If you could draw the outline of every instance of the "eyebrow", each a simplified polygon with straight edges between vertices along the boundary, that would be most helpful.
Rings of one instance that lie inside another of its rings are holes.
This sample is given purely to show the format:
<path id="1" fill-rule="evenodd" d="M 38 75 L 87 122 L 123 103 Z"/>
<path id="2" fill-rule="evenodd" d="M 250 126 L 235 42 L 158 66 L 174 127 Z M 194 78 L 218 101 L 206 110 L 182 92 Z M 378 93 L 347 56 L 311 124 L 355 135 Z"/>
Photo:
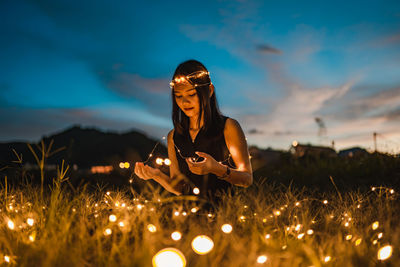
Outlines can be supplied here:
<path id="1" fill-rule="evenodd" d="M 187 92 L 189 92 L 193 90 L 197 90 L 194 88 L 193 88 L 186 90 L 182 90 L 178 91 L 174 90 L 174 94 L 178 93 L 182 93 L 182 91 Z"/>

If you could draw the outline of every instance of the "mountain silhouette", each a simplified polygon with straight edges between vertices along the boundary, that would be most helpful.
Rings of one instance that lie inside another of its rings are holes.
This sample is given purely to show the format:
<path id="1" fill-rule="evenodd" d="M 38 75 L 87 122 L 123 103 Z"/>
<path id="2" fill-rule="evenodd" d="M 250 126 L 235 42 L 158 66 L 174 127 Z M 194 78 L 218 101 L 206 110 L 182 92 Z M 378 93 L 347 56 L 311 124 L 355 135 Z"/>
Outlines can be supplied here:
<path id="1" fill-rule="evenodd" d="M 76 165 L 80 168 L 89 168 L 95 165 L 117 165 L 122 161 L 133 162 L 146 160 L 149 155 L 158 141 L 150 138 L 144 134 L 136 131 L 130 131 L 125 133 L 105 132 L 95 128 L 85 128 L 75 125 L 59 133 L 56 133 L 49 136 L 45 136 L 37 143 L 30 143 L 40 158 L 41 153 L 38 147 L 41 147 L 41 140 L 48 147 L 53 141 L 51 152 L 62 148 L 62 150 L 52 155 L 46 160 L 47 164 L 60 164 L 63 159 L 70 165 Z M 17 159 L 13 149 L 20 155 L 21 153 L 23 163 L 37 164 L 32 152 L 29 149 L 27 143 L 21 142 L 12 142 L 10 143 L 0 143 L 0 167 L 9 164 Z M 167 157 L 167 148 L 160 142 L 153 153 L 156 156 Z"/>

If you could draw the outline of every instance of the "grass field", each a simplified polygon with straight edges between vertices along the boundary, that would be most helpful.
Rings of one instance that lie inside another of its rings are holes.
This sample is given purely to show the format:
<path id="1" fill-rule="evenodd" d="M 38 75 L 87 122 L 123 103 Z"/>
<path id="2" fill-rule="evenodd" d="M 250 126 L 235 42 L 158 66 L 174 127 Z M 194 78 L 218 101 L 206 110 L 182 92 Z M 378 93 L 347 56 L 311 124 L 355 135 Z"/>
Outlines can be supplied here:
<path id="1" fill-rule="evenodd" d="M 209 211 L 201 208 L 199 202 L 189 197 L 174 197 L 170 194 L 150 186 L 139 195 L 133 189 L 107 191 L 100 187 L 95 190 L 87 190 L 84 186 L 74 190 L 70 189 L 65 182 L 65 172 L 59 171 L 58 177 L 54 179 L 53 185 L 41 192 L 41 188 L 28 183 L 18 186 L 9 186 L 4 179 L 0 194 L 0 264 L 23 266 L 153 266 L 185 266 L 178 263 L 189 266 L 397 266 L 400 261 L 399 251 L 400 241 L 400 209 L 398 193 L 391 188 L 375 187 L 365 192 L 341 192 L 321 193 L 276 186 L 267 183 L 262 179 L 246 189 L 240 189 L 231 197 L 227 197 L 217 209 Z M 167 253 L 155 255 L 164 248 Z M 206 237 L 193 240 L 202 234 Z"/>

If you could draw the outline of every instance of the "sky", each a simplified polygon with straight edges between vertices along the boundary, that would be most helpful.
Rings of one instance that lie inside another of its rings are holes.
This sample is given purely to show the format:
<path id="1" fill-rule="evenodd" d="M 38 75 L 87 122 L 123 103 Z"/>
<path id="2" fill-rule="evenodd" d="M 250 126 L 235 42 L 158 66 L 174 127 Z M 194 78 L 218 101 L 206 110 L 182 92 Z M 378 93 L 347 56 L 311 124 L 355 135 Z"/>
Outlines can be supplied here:
<path id="1" fill-rule="evenodd" d="M 245 133 L 249 145 L 256 145 L 261 148 L 288 149 L 294 140 L 306 144 L 331 146 L 333 140 L 335 150 L 358 146 L 368 149 L 374 149 L 373 132 L 377 132 L 377 149 L 382 151 L 400 154 L 400 1 L 151 1 L 72 1 L 54 0 L 32 1 L 4 0 L 0 3 L 0 142 L 15 141 L 39 141 L 42 136 L 59 132 L 74 125 L 118 132 L 137 130 L 156 138 L 164 137 L 173 126 L 171 118 L 171 95 L 169 83 L 178 64 L 189 59 L 200 60 L 209 70 L 222 114 L 237 120 Z"/>

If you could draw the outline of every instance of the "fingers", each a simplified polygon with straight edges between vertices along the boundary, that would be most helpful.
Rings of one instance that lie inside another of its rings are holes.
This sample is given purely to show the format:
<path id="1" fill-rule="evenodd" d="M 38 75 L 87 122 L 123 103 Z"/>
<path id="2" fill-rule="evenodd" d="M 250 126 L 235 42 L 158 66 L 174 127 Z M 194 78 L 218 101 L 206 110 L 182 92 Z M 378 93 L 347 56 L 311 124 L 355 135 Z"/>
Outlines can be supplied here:
<path id="1" fill-rule="evenodd" d="M 210 155 L 204 152 L 195 152 L 198 156 L 208 159 L 206 158 L 210 157 Z"/>
<path id="2" fill-rule="evenodd" d="M 151 179 L 151 175 L 149 175 L 147 168 L 146 170 L 146 165 L 143 164 L 143 162 L 137 162 L 135 165 L 135 174 L 140 178 L 146 180 Z"/>

